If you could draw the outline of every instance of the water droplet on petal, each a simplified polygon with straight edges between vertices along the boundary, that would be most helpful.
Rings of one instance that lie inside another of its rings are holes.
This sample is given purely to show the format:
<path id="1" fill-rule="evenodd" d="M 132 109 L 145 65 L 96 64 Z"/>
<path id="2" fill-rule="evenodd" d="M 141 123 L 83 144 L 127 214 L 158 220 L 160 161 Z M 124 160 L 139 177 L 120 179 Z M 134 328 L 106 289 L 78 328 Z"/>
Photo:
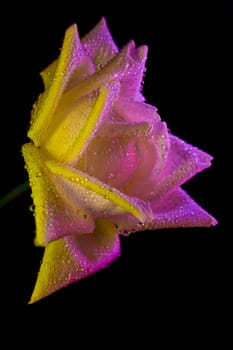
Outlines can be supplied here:
<path id="1" fill-rule="evenodd" d="M 115 174 L 111 172 L 111 173 L 108 174 L 108 178 L 111 179 L 115 178 Z"/>
<path id="2" fill-rule="evenodd" d="M 32 203 L 29 207 L 29 209 L 32 213 L 34 210 L 34 205 Z"/>

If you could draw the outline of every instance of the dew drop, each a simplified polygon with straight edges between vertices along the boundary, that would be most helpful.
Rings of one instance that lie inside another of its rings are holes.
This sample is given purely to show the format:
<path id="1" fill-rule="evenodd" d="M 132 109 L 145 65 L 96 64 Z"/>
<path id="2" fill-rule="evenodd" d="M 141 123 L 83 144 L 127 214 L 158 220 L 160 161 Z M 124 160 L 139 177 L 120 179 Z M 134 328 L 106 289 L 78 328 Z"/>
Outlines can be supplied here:
<path id="1" fill-rule="evenodd" d="M 115 178 L 115 174 L 111 172 L 110 174 L 109 172 L 108 178 L 111 179 Z"/>
<path id="2" fill-rule="evenodd" d="M 29 207 L 29 209 L 32 213 L 34 210 L 34 205 L 32 203 Z"/>
<path id="3" fill-rule="evenodd" d="M 97 70 L 99 70 L 103 68 L 104 66 L 105 65 L 101 63 L 97 65 Z"/>
<path id="4" fill-rule="evenodd" d="M 129 236 L 131 232 L 132 231 L 124 230 L 120 232 L 122 233 L 121 234 L 125 236 Z"/>
<path id="5" fill-rule="evenodd" d="M 42 176 L 41 172 L 37 172 L 35 175 L 35 177 L 41 177 Z"/>

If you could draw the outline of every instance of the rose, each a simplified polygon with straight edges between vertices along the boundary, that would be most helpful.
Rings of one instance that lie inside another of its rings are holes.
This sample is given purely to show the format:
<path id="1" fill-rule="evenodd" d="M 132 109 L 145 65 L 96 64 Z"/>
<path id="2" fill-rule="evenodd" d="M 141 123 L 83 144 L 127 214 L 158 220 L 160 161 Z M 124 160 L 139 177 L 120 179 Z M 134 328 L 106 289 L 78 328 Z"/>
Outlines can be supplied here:
<path id="1" fill-rule="evenodd" d="M 66 31 L 60 57 L 41 73 L 46 88 L 34 106 L 28 135 L 32 142 L 23 145 L 23 154 L 28 172 L 35 210 L 36 232 L 35 244 L 45 247 L 45 252 L 35 287 L 30 302 L 34 302 L 69 284 L 105 267 L 120 254 L 120 244 L 119 235 L 141 230 L 149 230 L 166 227 L 191 226 L 207 226 L 216 224 L 216 220 L 196 204 L 180 187 L 187 179 L 210 165 L 211 156 L 188 144 L 170 134 L 165 123 L 161 121 L 156 108 L 145 103 L 141 91 L 141 87 L 147 53 L 147 46 L 136 48 L 133 41 L 119 51 L 112 39 L 103 18 L 98 25 L 80 41 L 75 24 Z"/>

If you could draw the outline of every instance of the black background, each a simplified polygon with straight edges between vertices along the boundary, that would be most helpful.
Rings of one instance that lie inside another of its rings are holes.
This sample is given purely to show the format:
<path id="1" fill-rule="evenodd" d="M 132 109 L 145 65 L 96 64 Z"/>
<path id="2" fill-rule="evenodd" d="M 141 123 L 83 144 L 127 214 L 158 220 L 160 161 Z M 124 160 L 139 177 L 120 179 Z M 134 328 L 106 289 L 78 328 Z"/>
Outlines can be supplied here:
<path id="1" fill-rule="evenodd" d="M 210 228 L 174 229 L 138 233 L 122 239 L 122 256 L 107 269 L 60 291 L 33 305 L 26 305 L 33 289 L 43 250 L 33 247 L 34 219 L 29 209 L 31 200 L 29 191 L 1 210 L 2 267 L 1 302 L 11 320 L 17 318 L 31 320 L 42 317 L 50 322 L 70 323 L 72 314 L 78 327 L 82 324 L 100 324 L 99 315 L 103 317 L 103 329 L 119 317 L 119 332 L 125 331 L 132 322 L 139 330 L 143 325 L 152 326 L 154 332 L 163 327 L 170 330 L 179 324 L 181 335 L 191 330 L 194 332 L 190 339 L 195 339 L 194 334 L 207 334 L 207 329 L 211 324 L 209 336 L 216 337 L 227 313 L 228 278 L 229 258 L 227 247 L 227 235 L 233 230 L 226 224 L 227 142 L 228 123 L 232 114 L 229 109 L 230 53 L 232 6 L 231 1 L 201 2 L 192 1 L 182 2 L 156 1 L 152 4 L 109 3 L 106 7 L 101 3 L 63 1 L 50 9 L 51 3 L 7 6 L 1 13 L 2 76 L 1 147 L 1 172 L 0 195 L 26 180 L 27 176 L 20 150 L 23 143 L 27 142 L 26 132 L 29 124 L 31 106 L 43 88 L 39 72 L 58 56 L 66 28 L 76 21 L 81 37 L 91 29 L 105 15 L 111 33 L 120 48 L 133 38 L 137 45 L 145 44 L 149 46 L 147 69 L 143 91 L 147 102 L 157 106 L 162 119 L 166 121 L 172 133 L 204 150 L 214 156 L 213 166 L 191 179 L 184 187 L 194 199 L 219 221 L 218 226 Z"/>

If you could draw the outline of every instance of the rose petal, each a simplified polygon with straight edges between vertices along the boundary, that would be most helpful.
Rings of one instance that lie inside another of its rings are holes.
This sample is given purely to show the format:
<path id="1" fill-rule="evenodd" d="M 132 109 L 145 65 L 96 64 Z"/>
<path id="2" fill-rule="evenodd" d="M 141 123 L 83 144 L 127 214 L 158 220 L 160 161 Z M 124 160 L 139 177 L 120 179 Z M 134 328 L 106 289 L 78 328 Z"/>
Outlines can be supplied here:
<path id="1" fill-rule="evenodd" d="M 110 85 L 119 85 L 119 83 L 128 70 L 135 64 L 135 60 L 132 55 L 135 45 L 133 41 L 131 41 L 101 69 L 94 74 L 79 83 L 72 89 L 62 96 L 62 103 L 66 103 L 65 100 L 67 100 L 67 103 L 72 103 L 76 101 L 80 98 L 86 95 L 94 92 L 94 91 L 107 84 Z"/>
<path id="2" fill-rule="evenodd" d="M 35 208 L 34 213 L 36 225 L 36 234 L 35 241 L 36 245 L 43 246 L 50 241 L 72 234 L 78 234 L 89 233 L 94 230 L 94 222 L 92 218 L 79 207 L 76 205 L 75 207 L 69 206 L 62 199 L 57 192 L 53 184 L 50 180 L 50 174 L 47 169 L 43 166 L 44 160 L 41 156 L 41 151 L 32 144 L 28 143 L 23 146 L 23 154 L 29 175 L 30 185 L 32 189 L 32 195 Z"/>
<path id="3" fill-rule="evenodd" d="M 131 99 L 123 98 L 125 97 L 121 97 L 119 98 L 118 98 L 117 102 L 114 106 L 114 110 L 115 114 L 121 117 L 121 119 L 129 122 L 147 122 L 151 123 L 160 121 L 160 117 L 158 113 L 157 112 L 157 108 L 148 104 L 135 101 Z"/>
<path id="4" fill-rule="evenodd" d="M 73 70 L 73 72 L 69 78 L 66 85 L 65 86 L 63 92 L 65 93 L 76 85 L 81 81 L 85 79 L 96 71 L 96 70 L 91 58 L 85 51 L 81 42 L 79 40 L 78 44 L 77 48 L 78 48 L 75 66 L 76 66 Z M 45 90 L 49 88 L 55 76 L 55 75 L 59 61 L 59 59 L 57 59 L 54 61 L 47 67 L 42 71 L 40 73 L 41 76 L 44 84 Z"/>
<path id="5" fill-rule="evenodd" d="M 133 175 L 138 165 L 138 159 L 136 145 L 136 137 L 137 133 L 145 133 L 148 128 L 148 124 L 144 123 L 139 124 L 136 126 L 129 123 L 109 123 L 103 125 L 94 139 L 93 139 L 77 166 L 81 171 L 81 169 L 90 175 L 115 188 L 119 188 L 125 184 Z"/>
<path id="6" fill-rule="evenodd" d="M 142 46 L 133 50 L 132 50 L 131 54 L 134 59 L 134 64 L 127 70 L 127 74 L 123 77 L 121 84 L 120 96 L 121 96 L 134 99 L 139 102 L 143 102 L 145 99 L 141 93 L 144 73 L 145 71 L 145 63 L 147 58 L 148 48 L 147 46 Z"/>
<path id="7" fill-rule="evenodd" d="M 58 290 L 75 282 L 97 271 L 106 267 L 115 259 L 120 255 L 120 241 L 114 226 L 108 219 L 101 219 L 96 221 L 96 228 L 93 233 L 81 236 L 69 236 L 64 239 L 60 239 L 50 243 L 46 246 L 42 262 L 34 290 L 29 303 L 33 303 L 53 293 Z"/>
<path id="8" fill-rule="evenodd" d="M 180 188 L 178 188 L 162 197 L 159 201 L 155 201 L 151 203 L 151 205 L 154 215 L 154 219 L 149 229 L 165 228 L 176 227 L 199 227 L 197 226 L 205 227 L 217 224 L 217 221 L 203 209 L 192 199 L 189 196 L 185 191 Z"/>
<path id="9" fill-rule="evenodd" d="M 88 175 L 81 172 L 80 171 L 68 166 L 51 160 L 46 162 L 47 167 L 51 173 L 52 180 L 58 192 L 66 203 L 83 209 L 84 211 L 89 213 L 94 217 L 106 217 L 120 213 L 127 212 L 136 217 L 143 222 L 147 214 L 144 211 L 144 202 L 136 198 L 129 197 L 117 190 Z"/>
<path id="10" fill-rule="evenodd" d="M 166 123 L 160 122 L 151 123 L 151 129 L 148 135 L 141 135 L 136 138 L 138 166 L 134 173 L 127 184 L 126 184 L 122 190 L 126 193 L 131 196 L 133 195 L 146 200 L 150 199 L 153 194 L 154 189 L 157 185 L 156 180 L 158 176 L 163 168 L 165 162 L 169 151 L 169 135 L 167 129 Z"/>
<path id="11" fill-rule="evenodd" d="M 83 211 L 83 208 L 78 208 L 77 206 L 72 208 L 66 204 L 63 200 L 60 199 L 58 195 L 51 197 L 51 194 L 49 193 L 47 204 L 47 217 L 45 231 L 45 242 L 46 244 L 52 241 L 66 236 L 73 235 L 79 235 L 88 234 L 93 231 L 95 227 L 93 218 L 89 215 Z"/>
<path id="12" fill-rule="evenodd" d="M 45 147 L 52 156 L 59 160 L 64 160 L 68 163 L 73 163 L 80 157 L 97 130 L 99 125 L 109 106 L 110 102 L 108 99 L 109 95 L 108 89 L 102 88 L 97 98 L 86 96 L 78 100 L 75 105 L 73 104 L 60 109 L 60 113 L 58 114 L 54 123 L 53 132 L 50 136 L 45 145 Z"/>
<path id="13" fill-rule="evenodd" d="M 79 52 L 80 61 L 74 72 L 69 79 L 64 89 L 64 94 L 75 87 L 78 84 L 82 81 L 86 79 L 90 76 L 96 72 L 95 68 L 93 63 L 92 62 L 90 57 L 86 56 L 85 52 L 82 48 L 81 43 L 79 49 L 80 54 Z M 58 110 L 60 107 L 60 102 L 57 108 Z M 64 96 L 63 94 L 61 97 Z"/>
<path id="14" fill-rule="evenodd" d="M 57 59 L 54 61 L 42 71 L 40 73 L 41 76 L 44 84 L 45 90 L 47 90 L 51 84 L 54 78 L 57 68 L 59 61 L 59 59 Z"/>
<path id="15" fill-rule="evenodd" d="M 104 138 L 107 137 L 129 137 L 133 136 L 134 137 L 140 135 L 145 135 L 149 134 L 152 128 L 152 127 L 149 123 L 145 122 L 137 122 L 139 123 L 133 122 L 105 122 L 100 128 L 96 137 Z"/>
<path id="16" fill-rule="evenodd" d="M 114 93 L 114 91 L 110 90 L 106 87 L 101 88 L 95 104 L 92 109 L 85 123 L 82 128 L 76 136 L 72 144 L 68 148 L 66 152 L 63 157 L 64 161 L 68 164 L 77 162 L 91 141 L 101 124 L 102 120 L 109 110 L 110 109 Z"/>
<path id="17" fill-rule="evenodd" d="M 91 57 L 97 68 L 101 68 L 119 51 L 108 29 L 106 22 L 103 17 L 100 22 L 86 35 L 81 40 L 83 44 L 85 50 L 90 57 Z"/>
<path id="18" fill-rule="evenodd" d="M 174 135 L 170 135 L 170 149 L 167 157 L 166 164 L 162 172 L 158 176 L 154 178 L 153 194 L 153 198 L 155 199 L 160 197 L 173 188 L 184 183 L 185 182 L 197 173 L 203 170 L 211 165 L 212 157 L 206 153 L 176 137 Z"/>
<path id="19" fill-rule="evenodd" d="M 79 52 L 80 41 L 77 33 L 77 29 L 76 25 L 72 25 L 66 32 L 60 56 L 59 61 L 57 65 L 56 71 L 51 84 L 50 83 L 49 89 L 44 92 L 40 97 L 38 101 L 35 105 L 32 113 L 31 126 L 28 132 L 28 137 L 34 142 L 36 146 L 40 146 L 44 140 L 47 136 L 47 132 L 59 101 L 61 95 L 64 90 L 67 83 L 72 73 L 73 73 L 77 66 L 79 59 L 78 50 Z"/>
<path id="20" fill-rule="evenodd" d="M 41 175 L 43 174 L 42 169 L 43 168 L 40 163 L 40 159 L 38 154 L 38 150 L 32 143 L 28 143 L 23 145 L 22 149 L 22 153 L 26 164 L 26 168 L 28 172 L 29 178 L 29 183 L 32 190 L 32 195 L 33 201 L 35 208 L 34 213 L 35 217 L 36 229 L 36 244 L 41 246 L 45 246 L 45 234 L 46 220 L 45 209 L 48 197 L 47 195 L 49 188 L 46 182 L 46 177 Z"/>
<path id="21" fill-rule="evenodd" d="M 90 144 L 77 166 L 80 169 L 108 184 L 113 187 L 117 188 L 130 196 L 137 196 L 143 199 L 147 199 L 151 192 L 154 184 L 154 173 L 159 173 L 167 156 L 169 148 L 169 139 L 166 124 L 161 122 L 150 124 L 145 122 L 137 123 L 129 123 L 115 122 L 113 123 L 105 123 L 99 130 L 96 136 Z M 143 181 L 146 177 L 147 181 Z M 106 165 L 103 168 L 102 164 Z"/>
<path id="22" fill-rule="evenodd" d="M 180 188 L 176 188 L 173 192 L 168 193 L 161 198 L 150 203 L 151 208 L 153 213 L 153 217 L 151 216 L 142 223 L 126 214 L 112 217 L 111 219 L 115 224 L 121 234 L 128 234 L 137 231 L 161 229 L 165 228 L 188 227 L 206 227 L 216 225 L 217 221 L 203 209 L 192 199 L 189 196 L 185 191 Z"/>

